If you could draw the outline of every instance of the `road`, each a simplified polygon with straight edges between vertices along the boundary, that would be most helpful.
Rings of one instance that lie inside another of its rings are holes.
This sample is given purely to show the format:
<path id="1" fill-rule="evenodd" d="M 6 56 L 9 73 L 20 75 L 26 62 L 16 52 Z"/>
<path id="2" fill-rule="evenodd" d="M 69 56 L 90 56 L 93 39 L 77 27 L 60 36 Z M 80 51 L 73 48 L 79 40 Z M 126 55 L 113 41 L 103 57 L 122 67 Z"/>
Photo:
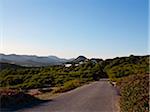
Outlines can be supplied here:
<path id="1" fill-rule="evenodd" d="M 64 93 L 48 102 L 44 103 L 34 107 L 18 111 L 21 112 L 117 112 L 116 106 L 117 100 L 117 93 L 114 87 L 110 84 L 108 80 L 102 80 L 100 81 L 94 82 L 90 84 L 86 85 L 83 86 L 68 92 Z"/>

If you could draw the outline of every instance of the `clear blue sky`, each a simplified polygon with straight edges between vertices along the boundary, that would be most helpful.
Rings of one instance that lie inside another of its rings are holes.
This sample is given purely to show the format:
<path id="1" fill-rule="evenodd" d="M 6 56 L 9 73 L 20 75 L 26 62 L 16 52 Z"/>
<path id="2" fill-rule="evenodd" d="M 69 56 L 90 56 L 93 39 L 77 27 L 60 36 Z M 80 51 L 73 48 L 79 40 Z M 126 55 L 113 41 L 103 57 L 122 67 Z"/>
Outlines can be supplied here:
<path id="1" fill-rule="evenodd" d="M 148 53 L 148 0 L 0 0 L 0 19 L 1 47 L 0 52 L 8 54 L 14 53 L 19 54 L 30 54 L 42 56 L 47 55 L 55 55 L 59 57 L 63 57 L 67 58 L 76 57 L 79 55 L 84 55 L 90 57 L 109 58 L 119 56 L 127 56 L 131 54 L 139 55 L 143 55 Z"/>

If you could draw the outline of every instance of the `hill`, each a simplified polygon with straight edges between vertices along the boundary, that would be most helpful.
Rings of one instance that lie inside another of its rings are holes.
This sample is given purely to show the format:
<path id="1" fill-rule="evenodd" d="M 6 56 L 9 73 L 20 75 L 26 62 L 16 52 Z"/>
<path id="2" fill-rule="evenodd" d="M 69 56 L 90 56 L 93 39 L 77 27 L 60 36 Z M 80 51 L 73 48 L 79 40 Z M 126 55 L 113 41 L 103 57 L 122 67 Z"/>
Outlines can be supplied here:
<path id="1" fill-rule="evenodd" d="M 67 63 L 75 63 L 84 62 L 85 60 L 89 60 L 84 56 L 78 56 L 78 57 Z"/>
<path id="2" fill-rule="evenodd" d="M 41 66 L 56 65 L 60 65 L 68 61 L 70 61 L 70 60 L 59 58 L 55 56 L 49 56 L 41 57 L 33 55 L 23 55 L 9 54 L 11 55 L 0 54 L 0 62 L 14 64 L 24 66 L 32 66 L 37 67 Z"/>

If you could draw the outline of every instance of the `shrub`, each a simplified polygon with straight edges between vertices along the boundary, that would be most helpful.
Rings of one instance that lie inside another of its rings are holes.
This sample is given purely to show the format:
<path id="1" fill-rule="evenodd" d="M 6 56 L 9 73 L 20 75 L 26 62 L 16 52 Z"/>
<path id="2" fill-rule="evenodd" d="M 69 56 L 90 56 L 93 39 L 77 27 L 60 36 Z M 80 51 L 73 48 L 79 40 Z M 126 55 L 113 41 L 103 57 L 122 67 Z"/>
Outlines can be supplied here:
<path id="1" fill-rule="evenodd" d="M 67 81 L 66 84 L 65 82 L 63 86 L 58 88 L 58 89 L 55 90 L 55 93 L 60 93 L 68 91 L 76 88 L 80 86 L 81 86 L 82 82 L 79 80 L 76 79 L 74 80 Z"/>
<path id="2" fill-rule="evenodd" d="M 149 75 L 147 74 L 143 75 L 135 75 L 129 76 L 125 78 L 118 83 L 119 89 L 120 87 L 121 97 L 120 102 L 121 112 L 148 112 L 149 106 L 148 102 L 149 100 L 149 89 L 148 91 L 149 83 Z"/>

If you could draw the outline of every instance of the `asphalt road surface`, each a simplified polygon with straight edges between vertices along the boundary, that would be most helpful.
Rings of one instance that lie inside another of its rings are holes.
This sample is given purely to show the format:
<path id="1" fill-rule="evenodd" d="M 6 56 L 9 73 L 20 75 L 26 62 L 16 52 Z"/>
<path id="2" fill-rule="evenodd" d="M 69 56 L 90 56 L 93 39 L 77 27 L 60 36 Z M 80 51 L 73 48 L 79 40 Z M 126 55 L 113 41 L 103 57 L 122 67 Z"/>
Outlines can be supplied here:
<path id="1" fill-rule="evenodd" d="M 48 102 L 44 103 L 34 107 L 30 108 L 23 109 L 18 112 L 117 112 L 116 106 L 117 100 L 117 92 L 114 87 L 110 84 L 108 80 L 102 80 L 100 81 L 94 82 L 90 84 L 86 85 L 83 86 L 68 92 L 64 93 Z"/>

